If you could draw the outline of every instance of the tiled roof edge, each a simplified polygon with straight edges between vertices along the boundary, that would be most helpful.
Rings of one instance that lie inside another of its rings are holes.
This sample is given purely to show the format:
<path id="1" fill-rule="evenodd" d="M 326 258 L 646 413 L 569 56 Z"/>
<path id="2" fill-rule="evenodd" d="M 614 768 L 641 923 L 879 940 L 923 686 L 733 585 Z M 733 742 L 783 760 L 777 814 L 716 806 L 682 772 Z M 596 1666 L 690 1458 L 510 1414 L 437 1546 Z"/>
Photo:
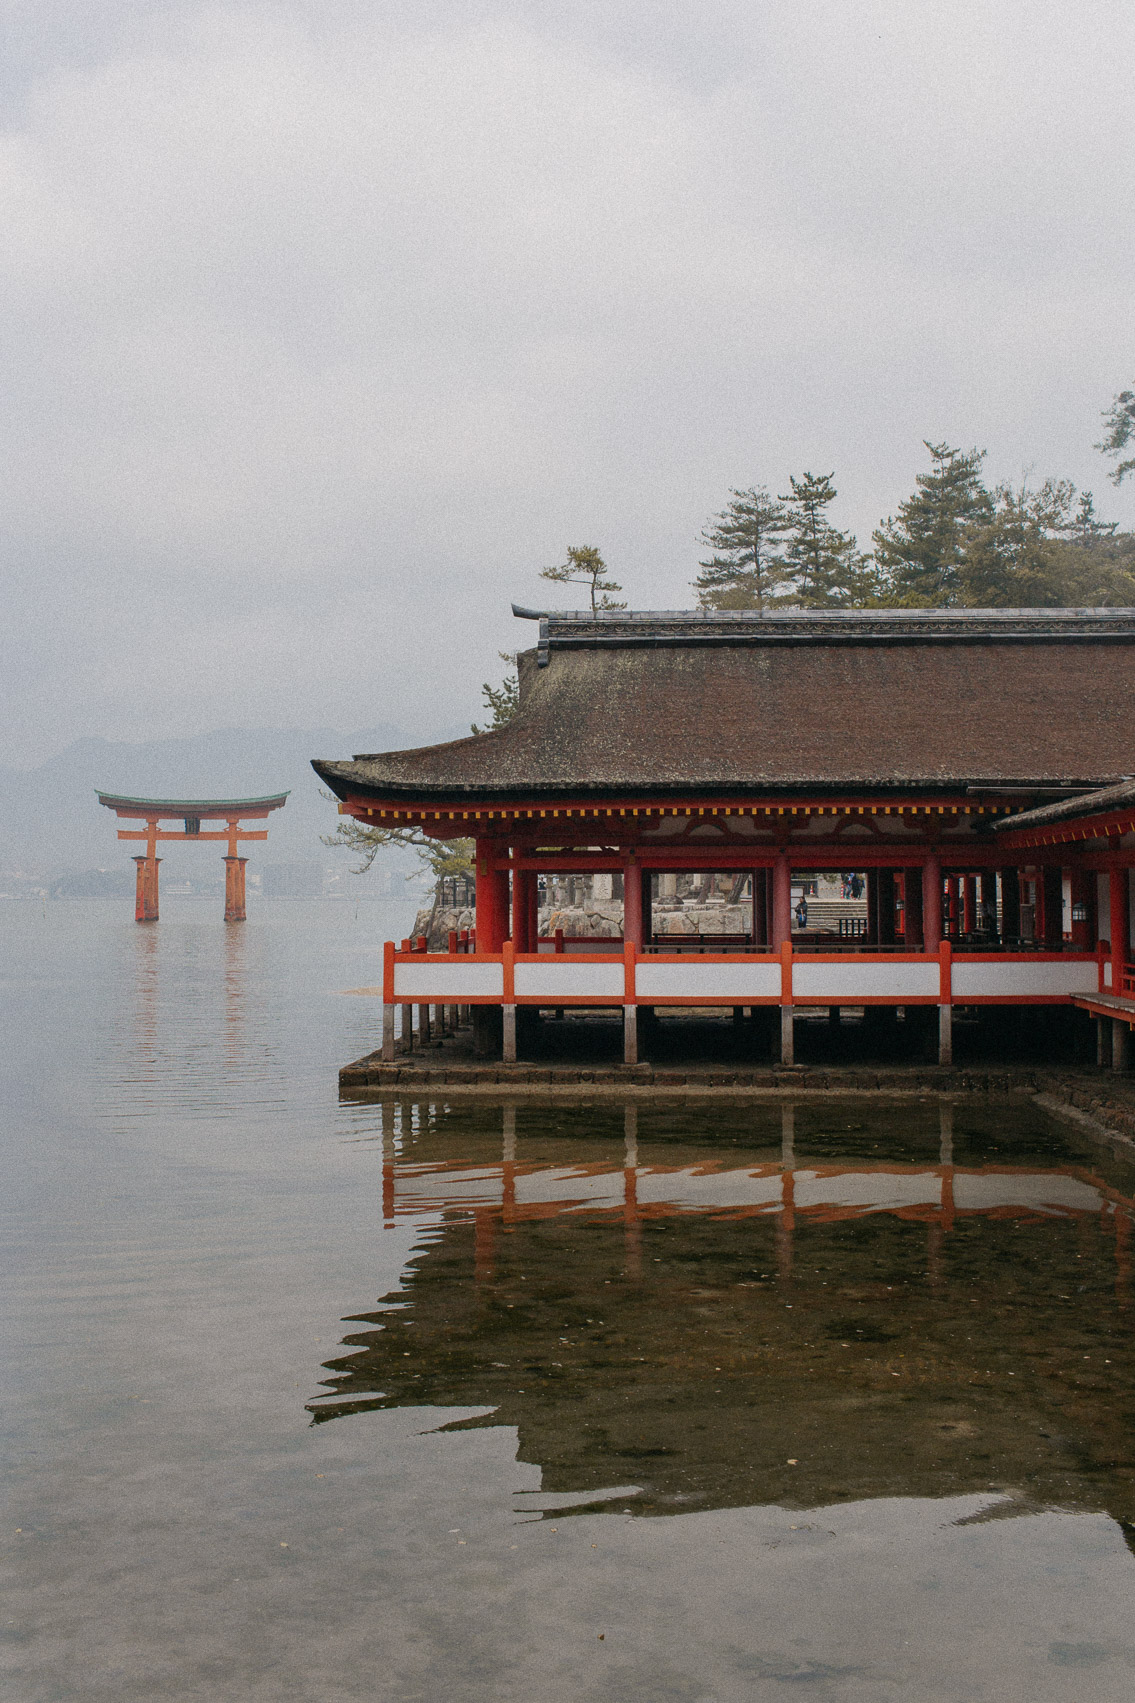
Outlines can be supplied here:
<path id="1" fill-rule="evenodd" d="M 1135 608 L 1001 609 L 900 609 L 814 610 L 779 608 L 768 612 L 701 610 L 659 611 L 536 611 L 513 607 L 518 617 L 539 620 L 538 662 L 544 666 L 552 649 L 606 646 L 669 646 L 695 644 L 727 644 L 953 642 L 1028 642 L 1135 638 Z"/>

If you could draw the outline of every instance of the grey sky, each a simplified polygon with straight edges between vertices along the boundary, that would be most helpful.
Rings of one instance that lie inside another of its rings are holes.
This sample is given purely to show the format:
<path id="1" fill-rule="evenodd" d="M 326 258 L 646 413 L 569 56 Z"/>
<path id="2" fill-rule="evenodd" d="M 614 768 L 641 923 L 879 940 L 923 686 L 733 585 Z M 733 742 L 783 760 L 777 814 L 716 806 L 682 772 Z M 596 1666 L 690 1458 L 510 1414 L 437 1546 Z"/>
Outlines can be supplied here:
<path id="1" fill-rule="evenodd" d="M 541 600 L 536 571 L 574 543 L 598 543 L 637 606 L 688 604 L 700 526 L 734 485 L 835 469 L 840 522 L 868 535 L 923 468 L 922 437 L 988 448 L 991 477 L 1065 475 L 1094 490 L 1103 513 L 1135 525 L 1135 491 L 1112 491 L 1097 452 L 1101 408 L 1134 378 L 1131 209 L 1135 12 L 1120 0 L 873 0 L 430 3 L 152 4 L 144 0 L 6 0 L 0 145 L 5 616 L 0 761 L 37 761 L 81 733 L 131 739 L 240 725 L 397 723 L 423 737 L 468 719 L 500 648 L 531 637 L 507 616 L 509 598 Z"/>

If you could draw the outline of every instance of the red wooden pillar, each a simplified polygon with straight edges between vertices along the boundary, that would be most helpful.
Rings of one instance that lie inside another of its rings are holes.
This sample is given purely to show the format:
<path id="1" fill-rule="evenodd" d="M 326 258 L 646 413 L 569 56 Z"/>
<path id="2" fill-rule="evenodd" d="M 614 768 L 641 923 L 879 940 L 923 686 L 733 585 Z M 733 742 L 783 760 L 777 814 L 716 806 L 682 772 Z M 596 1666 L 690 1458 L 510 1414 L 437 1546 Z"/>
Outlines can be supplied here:
<path id="1" fill-rule="evenodd" d="M 226 855 L 224 859 L 226 867 L 226 884 L 224 920 L 228 922 L 246 920 L 245 870 L 248 859 L 244 857 Z"/>
<path id="2" fill-rule="evenodd" d="M 791 868 L 787 853 L 779 852 L 772 873 L 772 944 L 777 949 L 791 939 Z"/>
<path id="3" fill-rule="evenodd" d="M 513 876 L 513 916 L 512 937 L 518 952 L 529 953 L 536 951 L 537 924 L 536 919 L 538 894 L 536 872 L 528 870 L 516 870 Z"/>
<path id="4" fill-rule="evenodd" d="M 1113 994 L 1121 995 L 1123 990 L 1123 975 L 1130 951 L 1129 892 L 1128 872 L 1126 868 L 1112 868 L 1109 873 L 1110 949 L 1112 971 L 1110 989 Z"/>
<path id="5" fill-rule="evenodd" d="M 498 848 L 493 841 L 485 839 L 477 841 L 476 856 L 477 879 L 476 884 L 476 948 L 478 952 L 498 953 L 509 933 L 509 878 L 507 870 L 497 870 L 492 867 L 492 861 L 498 854 Z"/>
<path id="6" fill-rule="evenodd" d="M 877 945 L 879 941 L 879 885 L 880 871 L 870 868 L 866 873 L 866 898 L 867 904 L 866 939 L 867 945 Z"/>
<path id="7" fill-rule="evenodd" d="M 937 954 L 942 936 L 942 879 L 939 858 L 932 853 L 925 861 L 922 871 L 923 895 L 923 938 L 925 950 Z"/>
<path id="8" fill-rule="evenodd" d="M 1043 913 L 1043 931 L 1041 937 L 1045 946 L 1051 950 L 1059 951 L 1063 941 L 1063 869 L 1058 866 L 1045 866 L 1042 871 Z"/>
<path id="9" fill-rule="evenodd" d="M 532 872 L 527 894 L 528 928 L 529 950 L 534 953 L 538 951 L 539 945 L 539 884 L 536 872 Z"/>
<path id="10" fill-rule="evenodd" d="M 904 939 L 907 950 L 921 947 L 924 943 L 923 920 L 923 891 L 922 872 L 920 868 L 907 868 L 904 872 Z"/>
<path id="11" fill-rule="evenodd" d="M 623 933 L 624 942 L 633 944 L 636 950 L 641 950 L 643 945 L 643 882 L 641 869 L 632 859 L 625 863 L 623 872 L 624 898 L 624 910 Z"/>
<path id="12" fill-rule="evenodd" d="M 893 945 L 895 941 L 895 880 L 894 871 L 890 869 L 880 869 L 875 872 L 876 914 L 876 939 L 879 944 Z"/>

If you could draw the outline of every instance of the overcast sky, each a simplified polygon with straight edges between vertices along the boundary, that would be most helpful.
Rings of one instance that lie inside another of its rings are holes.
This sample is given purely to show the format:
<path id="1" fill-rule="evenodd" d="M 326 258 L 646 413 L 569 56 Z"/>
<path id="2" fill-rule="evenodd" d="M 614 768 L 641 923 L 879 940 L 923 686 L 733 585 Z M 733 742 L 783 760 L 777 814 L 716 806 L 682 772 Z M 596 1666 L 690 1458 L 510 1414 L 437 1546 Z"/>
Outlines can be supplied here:
<path id="1" fill-rule="evenodd" d="M 1135 525 L 1135 482 L 1115 492 L 1093 444 L 1114 391 L 1135 382 L 1132 187 L 1135 12 L 1128 0 L 594 0 L 274 0 L 263 5 L 136 0 L 0 0 L 3 530 L 2 762 L 38 762 L 75 737 L 150 738 L 221 727 L 396 722 L 415 740 L 469 719 L 498 650 L 533 636 L 508 616 L 509 600 L 575 602 L 535 577 L 571 544 L 598 543 L 636 607 L 687 606 L 701 526 L 734 486 L 835 470 L 838 522 L 868 537 L 924 467 L 923 437 L 986 448 L 991 478 L 1061 474 L 1093 489 L 1104 514 Z"/>

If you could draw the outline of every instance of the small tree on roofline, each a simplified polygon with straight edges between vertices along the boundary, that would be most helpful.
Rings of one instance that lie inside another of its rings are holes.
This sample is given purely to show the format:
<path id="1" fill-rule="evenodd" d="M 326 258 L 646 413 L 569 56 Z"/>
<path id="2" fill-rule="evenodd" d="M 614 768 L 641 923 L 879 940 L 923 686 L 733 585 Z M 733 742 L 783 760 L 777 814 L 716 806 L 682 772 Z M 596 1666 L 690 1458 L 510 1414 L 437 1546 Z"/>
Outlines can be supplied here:
<path id="1" fill-rule="evenodd" d="M 621 590 L 621 585 L 609 578 L 606 564 L 596 546 L 568 547 L 566 563 L 542 569 L 539 577 L 558 583 L 584 584 L 589 590 L 592 611 L 624 609 L 627 603 L 613 600 L 608 593 Z"/>

